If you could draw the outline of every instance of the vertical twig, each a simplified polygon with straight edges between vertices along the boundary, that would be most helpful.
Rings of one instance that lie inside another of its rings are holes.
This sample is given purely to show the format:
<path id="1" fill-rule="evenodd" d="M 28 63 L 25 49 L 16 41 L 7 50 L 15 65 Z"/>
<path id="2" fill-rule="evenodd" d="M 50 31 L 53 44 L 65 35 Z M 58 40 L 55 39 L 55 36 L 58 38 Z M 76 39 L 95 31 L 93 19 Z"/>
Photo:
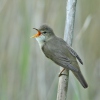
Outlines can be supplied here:
<path id="1" fill-rule="evenodd" d="M 65 26 L 64 39 L 68 44 L 68 45 L 72 46 L 73 34 L 74 26 L 75 18 L 76 4 L 77 0 L 68 0 L 67 4 L 65 5 L 67 5 L 66 8 L 66 21 Z M 64 74 L 65 74 L 68 76 L 62 75 L 59 79 L 58 87 L 57 100 L 66 100 L 67 95 L 68 85 L 69 71 L 67 68 L 64 72 Z M 62 68 L 59 69 L 62 70 Z"/>

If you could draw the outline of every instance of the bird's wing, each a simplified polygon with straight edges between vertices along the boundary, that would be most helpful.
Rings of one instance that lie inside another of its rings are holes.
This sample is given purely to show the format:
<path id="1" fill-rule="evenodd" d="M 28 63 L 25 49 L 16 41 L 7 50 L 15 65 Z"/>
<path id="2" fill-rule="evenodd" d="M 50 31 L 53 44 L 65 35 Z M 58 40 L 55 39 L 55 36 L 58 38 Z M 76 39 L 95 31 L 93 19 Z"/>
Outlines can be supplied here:
<path id="1" fill-rule="evenodd" d="M 71 54 L 76 57 L 81 64 L 83 64 L 82 60 L 81 59 L 78 55 L 71 47 L 67 45 L 67 47 Z"/>
<path id="2" fill-rule="evenodd" d="M 60 46 L 60 47 L 56 45 L 52 45 L 52 43 L 51 43 L 47 45 L 45 44 L 42 48 L 42 49 L 46 57 L 47 57 L 53 61 L 57 64 L 65 68 L 67 68 L 73 71 L 76 71 L 77 73 L 78 69 L 78 68 L 73 66 L 72 63 L 72 61 L 67 57 L 65 52 L 64 52 L 65 50 L 64 49 L 66 48 L 64 48 Z M 76 61 L 75 59 L 74 61 Z M 57 42 L 57 44 L 58 44 L 58 43 Z M 64 50 L 64 51 L 63 51 L 63 50 Z"/>

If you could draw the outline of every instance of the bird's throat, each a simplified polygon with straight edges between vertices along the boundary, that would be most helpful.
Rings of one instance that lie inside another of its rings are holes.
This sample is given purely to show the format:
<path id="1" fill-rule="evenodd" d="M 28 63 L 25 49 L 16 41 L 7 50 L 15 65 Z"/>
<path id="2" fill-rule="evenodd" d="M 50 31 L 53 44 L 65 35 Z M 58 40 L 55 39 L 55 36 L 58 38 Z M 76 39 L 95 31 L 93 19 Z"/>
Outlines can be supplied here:
<path id="1" fill-rule="evenodd" d="M 44 45 L 45 41 L 45 36 L 41 35 L 38 37 L 36 37 L 36 39 L 38 42 L 40 47 L 42 47 Z"/>

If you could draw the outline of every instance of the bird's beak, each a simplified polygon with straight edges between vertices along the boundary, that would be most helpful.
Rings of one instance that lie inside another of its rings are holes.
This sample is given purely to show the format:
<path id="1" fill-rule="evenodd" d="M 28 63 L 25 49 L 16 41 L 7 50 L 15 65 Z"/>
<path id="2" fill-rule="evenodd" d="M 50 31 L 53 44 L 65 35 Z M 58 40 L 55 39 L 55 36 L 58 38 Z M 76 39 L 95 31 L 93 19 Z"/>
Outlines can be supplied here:
<path id="1" fill-rule="evenodd" d="M 31 37 L 32 38 L 38 37 L 42 34 L 41 33 L 38 29 L 34 28 L 32 28 L 38 31 L 36 34 Z"/>

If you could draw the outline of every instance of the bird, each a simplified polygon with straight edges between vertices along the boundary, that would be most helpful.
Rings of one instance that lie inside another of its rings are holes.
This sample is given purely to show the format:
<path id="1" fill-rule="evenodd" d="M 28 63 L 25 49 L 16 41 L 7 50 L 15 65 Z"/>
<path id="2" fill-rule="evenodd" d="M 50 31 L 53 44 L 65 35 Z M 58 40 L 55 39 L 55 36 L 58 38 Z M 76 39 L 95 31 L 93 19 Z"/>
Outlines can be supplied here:
<path id="1" fill-rule="evenodd" d="M 72 72 L 84 88 L 87 88 L 88 86 L 88 85 L 83 76 L 78 63 L 77 60 L 82 64 L 83 64 L 83 63 L 81 59 L 78 55 L 72 48 L 72 47 L 67 44 L 62 38 L 56 36 L 52 28 L 49 26 L 45 24 L 41 25 L 38 29 L 36 28 L 32 28 L 34 29 L 38 32 L 36 34 L 32 36 L 32 38 L 36 38 L 37 42 L 38 40 L 39 45 L 46 57 L 50 59 L 55 63 L 60 66 L 64 68 L 63 69 L 60 73 L 59 76 L 60 77 L 65 69 L 68 69 L 72 71 Z"/>

